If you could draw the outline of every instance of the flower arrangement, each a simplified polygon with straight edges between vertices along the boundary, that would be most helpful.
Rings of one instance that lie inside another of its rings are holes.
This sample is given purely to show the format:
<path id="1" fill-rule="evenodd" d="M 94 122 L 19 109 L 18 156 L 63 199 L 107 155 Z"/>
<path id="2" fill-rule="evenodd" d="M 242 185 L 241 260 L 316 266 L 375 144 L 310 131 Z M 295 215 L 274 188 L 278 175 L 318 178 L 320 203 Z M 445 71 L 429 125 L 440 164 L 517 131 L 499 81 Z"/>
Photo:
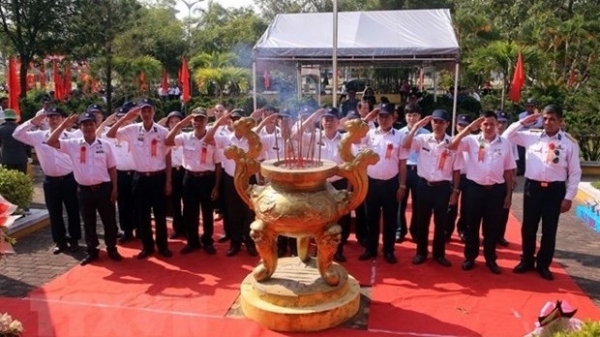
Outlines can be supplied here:
<path id="1" fill-rule="evenodd" d="M 22 335 L 24 329 L 20 321 L 14 319 L 6 313 L 0 316 L 0 337 L 17 337 Z"/>
<path id="2" fill-rule="evenodd" d="M 15 242 L 14 239 L 8 236 L 8 226 L 18 218 L 18 216 L 10 216 L 17 210 L 17 206 L 12 204 L 7 201 L 0 195 L 0 261 L 5 256 L 3 255 L 14 253 L 12 246 Z M 0 334 L 0 337 L 4 336 Z"/>

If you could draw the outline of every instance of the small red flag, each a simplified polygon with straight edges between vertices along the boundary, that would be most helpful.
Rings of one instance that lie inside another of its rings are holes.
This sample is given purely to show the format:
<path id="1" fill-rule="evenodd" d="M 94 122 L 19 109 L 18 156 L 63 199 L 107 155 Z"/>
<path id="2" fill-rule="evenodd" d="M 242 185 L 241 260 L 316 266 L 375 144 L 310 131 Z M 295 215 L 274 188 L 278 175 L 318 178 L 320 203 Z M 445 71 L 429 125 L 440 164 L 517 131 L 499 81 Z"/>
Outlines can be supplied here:
<path id="1" fill-rule="evenodd" d="M 169 86 L 168 79 L 168 74 L 166 68 L 164 68 L 163 71 L 162 79 L 161 84 L 162 93 L 163 95 L 167 95 Z"/>
<path id="2" fill-rule="evenodd" d="M 19 101 L 20 89 L 20 83 L 18 73 L 18 62 L 13 57 L 9 57 L 9 76 L 8 80 L 9 94 L 9 107 L 15 111 L 19 117 L 18 118 L 20 121 L 20 105 Z"/>
<path id="3" fill-rule="evenodd" d="M 186 60 L 185 57 L 182 60 L 182 64 L 180 72 L 180 79 L 179 79 L 182 85 L 182 100 L 185 104 L 186 103 L 190 100 L 190 82 L 188 65 Z"/>
<path id="4" fill-rule="evenodd" d="M 62 99 L 63 99 L 67 98 L 70 94 L 72 89 L 71 66 L 68 62 L 63 72 L 62 83 Z"/>
<path id="5" fill-rule="evenodd" d="M 62 96 L 63 88 L 62 90 L 63 85 L 63 81 L 62 80 L 60 72 L 59 74 L 58 62 L 55 60 L 53 63 L 53 79 L 54 85 L 55 99 L 58 101 L 62 101 L 63 95 Z"/>
<path id="6" fill-rule="evenodd" d="M 44 63 L 42 63 L 39 69 L 40 75 L 39 81 L 42 89 L 45 89 L 46 85 L 46 78 L 45 67 Z"/>
<path id="7" fill-rule="evenodd" d="M 524 74 L 523 62 L 522 57 L 519 51 L 516 63 L 510 90 L 509 94 L 509 98 L 514 102 L 519 102 L 521 98 L 521 90 L 524 84 L 525 79 Z"/>

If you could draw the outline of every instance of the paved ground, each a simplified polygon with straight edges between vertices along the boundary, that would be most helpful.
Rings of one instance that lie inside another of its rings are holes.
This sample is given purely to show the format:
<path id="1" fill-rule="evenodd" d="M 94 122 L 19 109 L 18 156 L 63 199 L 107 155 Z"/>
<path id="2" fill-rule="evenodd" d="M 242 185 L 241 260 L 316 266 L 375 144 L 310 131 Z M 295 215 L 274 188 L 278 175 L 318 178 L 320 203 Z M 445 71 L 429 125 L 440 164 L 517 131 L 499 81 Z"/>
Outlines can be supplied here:
<path id="1" fill-rule="evenodd" d="M 21 239 L 15 247 L 17 254 L 0 263 L 0 296 L 17 297 L 23 297 L 31 290 L 44 284 L 75 266 L 83 256 L 83 251 L 73 255 L 61 254 L 56 256 L 51 253 L 53 245 L 49 230 L 46 228 Z M 561 216 L 561 224 L 559 228 L 556 257 L 570 275 L 599 307 L 600 305 L 600 245 L 599 234 L 590 229 L 576 218 L 573 211 Z M 522 220 L 522 191 L 519 187 L 513 196 L 513 212 L 518 219 Z M 34 203 L 38 206 L 43 206 L 43 195 L 41 191 L 41 174 L 38 170 L 35 177 L 36 185 Z M 520 187 L 523 182 L 520 178 Z"/>

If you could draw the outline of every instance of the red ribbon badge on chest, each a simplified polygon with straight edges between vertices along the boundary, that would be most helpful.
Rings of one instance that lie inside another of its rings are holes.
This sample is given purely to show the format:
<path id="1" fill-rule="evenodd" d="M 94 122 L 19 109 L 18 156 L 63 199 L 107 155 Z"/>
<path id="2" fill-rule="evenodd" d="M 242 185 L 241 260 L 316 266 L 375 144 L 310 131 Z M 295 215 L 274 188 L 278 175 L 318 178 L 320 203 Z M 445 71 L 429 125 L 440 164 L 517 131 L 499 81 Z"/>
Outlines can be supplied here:
<path id="1" fill-rule="evenodd" d="M 440 158 L 438 165 L 438 170 L 443 170 L 444 167 L 447 159 L 448 158 L 448 154 L 447 150 L 445 150 L 441 153 Z"/>
<path id="2" fill-rule="evenodd" d="M 548 143 L 548 148 L 546 162 L 548 163 L 552 163 L 554 154 L 554 150 L 556 149 L 556 145 L 553 143 Z"/>
<path id="3" fill-rule="evenodd" d="M 151 155 L 152 157 L 156 157 L 157 155 L 157 151 L 158 141 L 155 139 L 154 138 L 151 142 Z"/>
<path id="4" fill-rule="evenodd" d="M 480 141 L 479 149 L 478 154 L 478 160 L 479 162 L 483 162 L 484 161 L 485 153 L 485 145 L 483 141 Z"/>
<path id="5" fill-rule="evenodd" d="M 206 163 L 207 155 L 207 148 L 203 146 L 201 152 L 200 162 L 201 164 L 205 164 Z"/>
<path id="6" fill-rule="evenodd" d="M 86 162 L 87 152 L 87 148 L 85 146 L 81 146 L 80 151 L 80 162 L 81 164 L 85 164 Z"/>
<path id="7" fill-rule="evenodd" d="M 390 159 L 392 154 L 393 148 L 393 144 L 388 142 L 386 151 L 385 155 L 385 159 Z"/>

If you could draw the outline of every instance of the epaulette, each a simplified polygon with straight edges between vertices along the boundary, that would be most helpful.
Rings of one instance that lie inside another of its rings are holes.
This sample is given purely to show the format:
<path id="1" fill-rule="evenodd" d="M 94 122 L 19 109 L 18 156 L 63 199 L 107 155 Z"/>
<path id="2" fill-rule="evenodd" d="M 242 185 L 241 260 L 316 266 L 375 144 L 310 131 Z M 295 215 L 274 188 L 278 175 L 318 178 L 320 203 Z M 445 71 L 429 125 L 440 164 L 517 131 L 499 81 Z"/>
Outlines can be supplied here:
<path id="1" fill-rule="evenodd" d="M 539 133 L 543 132 L 543 129 L 529 129 L 528 131 L 535 133 Z"/>
<path id="2" fill-rule="evenodd" d="M 564 132 L 565 136 L 576 144 L 578 144 L 578 142 L 573 136 L 566 132 Z"/>

